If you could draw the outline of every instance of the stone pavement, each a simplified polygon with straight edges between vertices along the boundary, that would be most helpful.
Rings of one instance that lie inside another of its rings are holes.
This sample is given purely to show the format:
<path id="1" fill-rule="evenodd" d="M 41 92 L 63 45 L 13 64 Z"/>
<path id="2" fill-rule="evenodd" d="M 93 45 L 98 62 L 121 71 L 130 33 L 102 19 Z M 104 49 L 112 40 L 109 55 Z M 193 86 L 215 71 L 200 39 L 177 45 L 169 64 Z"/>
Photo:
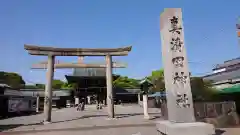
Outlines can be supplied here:
<path id="1" fill-rule="evenodd" d="M 160 119 L 160 109 L 150 108 L 149 111 L 150 115 L 154 119 L 148 120 L 143 119 L 143 109 L 137 105 L 128 105 L 124 106 L 118 105 L 115 107 L 117 119 L 107 119 L 107 107 L 102 110 L 96 110 L 95 106 L 89 105 L 91 106 L 87 106 L 86 110 L 82 112 L 78 112 L 75 108 L 66 108 L 58 110 L 54 110 L 52 113 L 52 123 L 45 125 L 41 124 L 43 118 L 43 114 L 10 118 L 8 119 L 0 120 L 0 130 L 2 130 L 4 134 L 9 135 L 15 134 L 26 135 L 65 135 L 70 133 L 72 135 L 77 135 L 81 134 L 88 135 L 150 135 L 156 135 L 157 133 L 155 126 L 155 121 Z M 229 128 L 218 130 L 218 135 L 240 135 L 240 128 Z"/>
<path id="2" fill-rule="evenodd" d="M 156 134 L 155 124 L 155 120 L 160 120 L 160 110 L 155 108 L 149 109 L 149 113 L 153 119 L 151 120 L 147 120 L 143 119 L 143 109 L 137 105 L 128 105 L 124 106 L 118 105 L 115 108 L 116 115 L 116 119 L 107 119 L 107 107 L 102 110 L 96 110 L 95 106 L 87 106 L 85 111 L 80 112 L 73 108 L 67 108 L 56 110 L 52 112 L 52 123 L 46 125 L 40 124 L 43 119 L 43 114 L 28 116 L 16 117 L 3 120 L 0 120 L 0 125 L 3 126 L 10 127 L 9 129 L 5 128 L 4 132 L 8 134 L 53 134 L 53 132 L 57 134 L 62 134 L 65 132 L 71 132 L 71 134 L 75 132 L 84 132 L 84 134 L 95 134 L 96 132 L 100 135 L 101 132 L 104 135 L 108 134 L 111 135 L 123 135 L 123 133 L 130 134 L 135 134 L 141 132 L 145 132 L 153 130 L 154 134 Z M 129 130 L 122 130 L 127 128 Z"/>

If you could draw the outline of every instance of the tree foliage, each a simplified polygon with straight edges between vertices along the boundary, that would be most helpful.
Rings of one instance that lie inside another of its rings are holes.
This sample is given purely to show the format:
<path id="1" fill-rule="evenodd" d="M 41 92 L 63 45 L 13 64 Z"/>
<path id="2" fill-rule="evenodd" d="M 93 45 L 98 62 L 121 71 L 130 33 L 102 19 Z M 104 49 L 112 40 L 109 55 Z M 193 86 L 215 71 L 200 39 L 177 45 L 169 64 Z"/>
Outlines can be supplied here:
<path id="1" fill-rule="evenodd" d="M 8 85 L 12 87 L 13 88 L 18 88 L 16 89 L 20 88 L 23 88 L 25 84 L 25 82 L 22 77 L 22 76 L 16 73 L 9 72 L 5 72 L 1 71 L 0 74 L 0 83 L 3 83 Z"/>
<path id="2" fill-rule="evenodd" d="M 215 95 L 215 90 L 212 86 L 212 83 L 210 81 L 206 81 L 204 80 L 200 77 L 191 77 L 191 85 L 192 95 L 194 99 L 199 100 L 207 100 L 211 98 L 214 93 Z"/>
<path id="3" fill-rule="evenodd" d="M 147 77 L 151 80 L 160 79 L 162 79 L 163 81 L 164 77 L 164 70 L 162 69 L 158 70 L 156 70 L 152 71 L 151 75 Z"/>
<path id="4" fill-rule="evenodd" d="M 44 89 L 45 87 L 45 85 L 43 84 L 36 84 L 34 85 L 25 85 L 25 89 Z"/>
<path id="5" fill-rule="evenodd" d="M 52 84 L 52 88 L 55 89 L 72 89 L 76 88 L 76 84 L 70 84 L 67 82 L 66 82 L 56 79 L 57 80 L 53 80 Z M 25 85 L 25 89 L 44 89 L 45 87 L 45 85 L 43 84 L 36 84 L 34 85 Z"/>
<path id="6" fill-rule="evenodd" d="M 203 100 L 211 98 L 211 97 L 215 92 L 213 88 L 212 87 L 212 83 L 208 81 L 204 81 L 201 77 L 191 77 L 190 81 L 191 85 L 192 94 L 194 98 L 195 99 L 199 100 Z M 158 70 L 152 71 L 152 74 L 149 76 L 148 77 L 152 82 L 153 85 L 152 90 L 154 92 L 165 91 L 164 74 L 164 73 L 163 69 Z"/>
<path id="7" fill-rule="evenodd" d="M 147 77 L 152 83 L 153 84 L 152 91 L 155 92 L 163 91 L 165 90 L 164 75 L 164 71 L 165 70 L 162 69 L 158 70 L 152 71 L 151 75 Z"/>
<path id="8" fill-rule="evenodd" d="M 117 78 L 113 83 L 113 84 L 115 87 L 130 88 L 139 88 L 140 87 L 139 82 L 141 81 L 136 79 L 125 77 L 127 76 L 121 76 Z"/>
<path id="9" fill-rule="evenodd" d="M 76 85 L 78 84 L 72 83 L 70 83 L 59 80 L 53 80 L 52 88 L 55 89 L 72 89 L 76 88 Z"/>
<path id="10" fill-rule="evenodd" d="M 56 79 L 57 80 L 53 80 L 52 83 L 52 88 L 55 89 L 61 89 L 64 84 L 64 82 L 60 80 Z"/>
<path id="11" fill-rule="evenodd" d="M 77 84 L 73 83 L 70 84 L 66 82 L 64 82 L 64 83 L 61 87 L 61 89 L 75 89 L 77 86 Z"/>

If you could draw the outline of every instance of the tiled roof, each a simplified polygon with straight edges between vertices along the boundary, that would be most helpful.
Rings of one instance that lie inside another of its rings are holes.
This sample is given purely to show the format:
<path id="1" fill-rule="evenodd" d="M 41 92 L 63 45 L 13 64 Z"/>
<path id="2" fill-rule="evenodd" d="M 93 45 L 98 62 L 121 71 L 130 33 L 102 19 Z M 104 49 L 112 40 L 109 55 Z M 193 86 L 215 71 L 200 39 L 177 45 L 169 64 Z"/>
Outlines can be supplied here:
<path id="1" fill-rule="evenodd" d="M 240 78 L 240 68 L 237 69 L 229 71 L 222 72 L 213 74 L 207 75 L 202 78 L 205 80 L 210 80 L 214 82 L 217 82 L 227 80 Z"/>
<path id="2" fill-rule="evenodd" d="M 226 61 L 222 64 L 220 64 L 216 65 L 216 66 L 213 70 L 224 68 L 230 66 L 238 64 L 240 64 L 240 57 Z"/>
<path id="3" fill-rule="evenodd" d="M 40 97 L 44 97 L 44 92 L 46 91 L 42 90 L 28 89 L 26 90 L 20 90 L 23 95 L 26 96 L 35 96 L 39 95 Z M 70 91 L 66 90 L 54 90 L 53 92 L 53 96 L 70 96 Z"/>
<path id="4" fill-rule="evenodd" d="M 6 87 L 10 88 L 10 86 L 6 84 L 0 83 L 0 87 Z"/>
<path id="5" fill-rule="evenodd" d="M 240 29 L 240 24 L 238 24 L 236 25 L 237 29 Z"/>
<path id="6" fill-rule="evenodd" d="M 104 68 L 74 68 L 73 75 L 74 76 L 106 76 L 106 69 Z"/>

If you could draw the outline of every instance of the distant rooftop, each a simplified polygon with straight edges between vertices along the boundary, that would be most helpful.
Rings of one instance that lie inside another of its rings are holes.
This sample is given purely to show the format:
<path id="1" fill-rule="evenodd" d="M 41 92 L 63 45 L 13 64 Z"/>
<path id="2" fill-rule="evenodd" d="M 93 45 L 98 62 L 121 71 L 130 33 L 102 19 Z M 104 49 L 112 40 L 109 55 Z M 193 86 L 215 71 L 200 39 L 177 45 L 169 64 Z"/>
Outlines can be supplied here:
<path id="1" fill-rule="evenodd" d="M 44 97 L 44 91 L 45 93 L 44 89 L 21 89 L 20 92 L 25 96 L 35 96 L 39 95 L 40 97 Z M 51 95 L 56 96 L 70 96 L 70 90 L 53 90 L 53 94 Z"/>
<path id="2" fill-rule="evenodd" d="M 227 80 L 235 79 L 240 78 L 240 69 L 235 69 L 237 70 L 227 71 L 221 72 L 208 75 L 204 76 L 203 79 L 208 80 L 212 80 L 210 81 L 217 82 Z"/>
<path id="3" fill-rule="evenodd" d="M 240 57 L 236 58 L 229 60 L 223 62 L 225 63 L 216 65 L 216 67 L 212 70 L 216 70 L 224 68 L 235 65 L 240 64 Z"/>
<path id="4" fill-rule="evenodd" d="M 10 86 L 6 84 L 0 83 L 0 87 L 4 87 L 11 88 Z"/>
<path id="5" fill-rule="evenodd" d="M 106 76 L 106 69 L 104 68 L 74 68 L 73 73 L 72 75 L 75 76 L 87 77 L 92 76 L 97 76 L 101 77 Z"/>
<path id="6" fill-rule="evenodd" d="M 240 29 L 240 24 L 238 24 L 236 25 L 237 29 Z"/>

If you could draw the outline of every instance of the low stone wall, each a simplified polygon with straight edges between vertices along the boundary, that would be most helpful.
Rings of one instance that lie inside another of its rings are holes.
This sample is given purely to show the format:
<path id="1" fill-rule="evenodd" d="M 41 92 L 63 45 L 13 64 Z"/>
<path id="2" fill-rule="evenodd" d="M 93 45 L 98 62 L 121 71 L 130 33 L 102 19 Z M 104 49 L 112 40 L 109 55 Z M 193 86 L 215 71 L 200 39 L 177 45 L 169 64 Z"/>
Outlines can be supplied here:
<path id="1" fill-rule="evenodd" d="M 195 116 L 196 120 L 213 124 L 217 127 L 226 127 L 232 125 L 238 125 L 239 123 L 239 118 L 236 112 L 236 109 L 235 102 L 195 102 L 194 104 L 194 108 Z M 168 118 L 167 113 L 167 107 L 166 102 L 163 101 L 161 105 L 161 110 L 163 118 L 166 119 Z"/>

